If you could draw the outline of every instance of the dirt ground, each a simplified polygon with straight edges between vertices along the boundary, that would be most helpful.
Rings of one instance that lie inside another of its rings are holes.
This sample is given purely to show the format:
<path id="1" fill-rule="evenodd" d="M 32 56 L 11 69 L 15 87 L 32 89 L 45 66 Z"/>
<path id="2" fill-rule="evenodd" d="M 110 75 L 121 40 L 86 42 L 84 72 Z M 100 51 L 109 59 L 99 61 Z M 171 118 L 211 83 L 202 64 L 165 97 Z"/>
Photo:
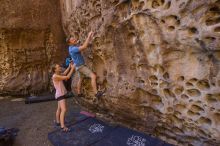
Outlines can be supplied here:
<path id="1" fill-rule="evenodd" d="M 11 97 L 6 99 L 0 99 L 0 126 L 12 128 L 17 128 L 20 130 L 16 139 L 14 143 L 14 146 L 52 146 L 52 145 L 48 139 L 47 136 L 49 132 L 53 131 L 54 128 L 53 121 L 55 118 L 55 113 L 57 105 L 56 101 L 45 102 L 41 103 L 29 104 L 28 105 L 23 102 L 25 101 L 12 101 Z M 68 99 L 68 106 L 74 106 L 74 104 L 72 98 Z"/>

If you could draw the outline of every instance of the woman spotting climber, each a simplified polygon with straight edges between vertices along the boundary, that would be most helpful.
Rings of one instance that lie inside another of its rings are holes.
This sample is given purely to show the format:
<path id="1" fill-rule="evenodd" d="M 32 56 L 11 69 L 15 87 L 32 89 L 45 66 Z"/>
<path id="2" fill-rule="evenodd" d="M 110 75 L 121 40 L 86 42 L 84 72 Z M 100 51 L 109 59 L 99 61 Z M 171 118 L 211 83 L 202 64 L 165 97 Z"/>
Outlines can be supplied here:
<path id="1" fill-rule="evenodd" d="M 62 73 L 62 71 L 61 66 L 57 64 L 52 67 L 53 74 L 52 79 L 54 86 L 56 90 L 55 97 L 58 102 L 58 105 L 56 113 L 56 125 L 58 126 L 60 125 L 62 130 L 65 132 L 68 132 L 69 130 L 65 125 L 64 121 L 66 110 L 66 97 L 67 91 L 63 83 L 64 79 L 65 80 L 71 79 L 70 78 L 75 68 L 73 64 L 74 63 L 70 63 L 68 68 Z"/>

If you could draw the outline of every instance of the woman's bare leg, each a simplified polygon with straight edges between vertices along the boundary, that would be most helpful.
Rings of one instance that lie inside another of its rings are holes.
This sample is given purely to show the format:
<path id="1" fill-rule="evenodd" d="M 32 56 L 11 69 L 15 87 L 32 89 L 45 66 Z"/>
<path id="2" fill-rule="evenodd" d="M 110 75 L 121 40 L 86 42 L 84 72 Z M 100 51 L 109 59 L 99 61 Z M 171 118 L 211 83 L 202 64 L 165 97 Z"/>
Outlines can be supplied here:
<path id="1" fill-rule="evenodd" d="M 65 128 L 65 122 L 64 124 L 65 119 L 64 121 L 65 117 L 66 109 L 66 100 L 64 99 L 59 101 L 61 111 L 60 116 L 60 120 L 61 128 Z"/>
<path id="2" fill-rule="evenodd" d="M 56 113 L 56 123 L 60 123 L 60 116 L 61 110 L 59 102 L 58 101 L 58 105 Z"/>

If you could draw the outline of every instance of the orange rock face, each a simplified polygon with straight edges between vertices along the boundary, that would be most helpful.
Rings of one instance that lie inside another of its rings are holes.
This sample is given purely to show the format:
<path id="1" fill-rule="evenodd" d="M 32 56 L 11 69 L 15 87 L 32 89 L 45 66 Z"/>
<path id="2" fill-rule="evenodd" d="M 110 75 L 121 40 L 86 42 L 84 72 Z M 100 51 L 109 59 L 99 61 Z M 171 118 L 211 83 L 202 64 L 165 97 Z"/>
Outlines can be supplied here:
<path id="1" fill-rule="evenodd" d="M 38 0 L 33 1 L 27 0 L 19 0 L 17 1 L 2 1 L 0 7 L 0 59 L 0 93 L 7 94 L 25 94 L 44 91 L 48 89 L 50 77 L 49 73 L 49 69 L 52 63 L 59 62 L 63 59 L 66 54 L 64 52 L 65 47 L 64 44 L 64 35 L 61 24 L 61 14 L 59 6 L 59 1 L 49 0 L 50 1 Z"/>
<path id="2" fill-rule="evenodd" d="M 62 21 L 65 33 L 79 38 L 83 42 L 88 32 L 92 30 L 96 32 L 92 45 L 84 54 L 88 66 L 94 70 L 98 77 L 98 83 L 101 88 L 107 88 L 106 96 L 99 100 L 98 106 L 90 102 L 92 98 L 91 88 L 89 79 L 84 81 L 84 90 L 87 94 L 87 98 L 83 98 L 80 103 L 108 116 L 114 120 L 138 129 L 155 135 L 174 144 L 181 145 L 191 144 L 192 145 L 220 145 L 220 75 L 219 71 L 220 67 L 220 1 L 218 0 L 202 0 L 198 1 L 186 0 L 105 0 L 61 0 Z"/>

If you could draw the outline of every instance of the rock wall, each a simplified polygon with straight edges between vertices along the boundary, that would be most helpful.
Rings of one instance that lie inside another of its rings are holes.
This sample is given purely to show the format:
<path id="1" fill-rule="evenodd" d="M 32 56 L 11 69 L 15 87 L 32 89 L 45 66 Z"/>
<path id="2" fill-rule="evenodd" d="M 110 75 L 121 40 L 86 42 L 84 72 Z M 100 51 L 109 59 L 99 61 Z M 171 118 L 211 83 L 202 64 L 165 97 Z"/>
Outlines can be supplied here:
<path id="1" fill-rule="evenodd" d="M 91 0 L 61 0 L 61 9 L 63 17 L 63 25 L 65 33 L 79 38 L 83 42 L 88 32 L 92 30 L 96 32 L 92 45 L 84 54 L 88 66 L 96 72 L 100 88 L 106 88 L 106 96 L 99 100 L 97 105 L 91 102 L 92 96 L 90 82 L 87 78 L 83 85 L 87 97 L 79 100 L 81 104 L 104 115 L 108 118 L 144 132 L 152 134 L 176 145 L 214 146 L 220 145 L 220 48 L 220 0 L 202 0 L 198 1 L 188 0 Z"/>
<path id="2" fill-rule="evenodd" d="M 62 29 L 61 20 L 61 15 L 59 1 L 49 0 L 46 1 L 42 0 L 21 0 L 11 1 L 5 0 L 1 1 L 0 10 L 0 80 L 0 93 L 3 94 L 15 94 L 13 95 L 34 93 L 46 90 L 48 89 L 49 82 L 50 78 L 49 71 L 50 65 L 55 62 L 59 62 L 63 59 L 65 54 L 64 47 L 64 34 Z"/>

